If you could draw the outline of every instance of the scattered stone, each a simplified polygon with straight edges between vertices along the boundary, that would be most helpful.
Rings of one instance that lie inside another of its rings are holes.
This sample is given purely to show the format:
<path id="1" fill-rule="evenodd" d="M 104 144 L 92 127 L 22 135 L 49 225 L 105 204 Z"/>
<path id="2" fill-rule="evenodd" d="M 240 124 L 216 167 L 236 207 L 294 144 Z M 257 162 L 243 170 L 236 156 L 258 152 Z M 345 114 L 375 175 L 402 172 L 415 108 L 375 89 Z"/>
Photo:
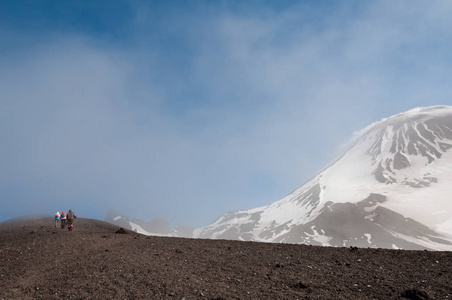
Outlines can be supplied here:
<path id="1" fill-rule="evenodd" d="M 120 229 L 115 232 L 115 233 L 120 234 L 128 234 L 128 233 L 125 229 L 121 227 Z"/>
<path id="2" fill-rule="evenodd" d="M 292 286 L 295 288 L 304 289 L 308 288 L 308 286 L 304 284 L 300 281 L 294 285 Z"/>
<path id="3" fill-rule="evenodd" d="M 404 290 L 406 291 L 402 292 L 401 297 L 413 300 L 425 300 L 429 299 L 429 297 L 427 293 L 423 291 L 420 291 L 415 289 L 411 289 L 409 290 Z"/>

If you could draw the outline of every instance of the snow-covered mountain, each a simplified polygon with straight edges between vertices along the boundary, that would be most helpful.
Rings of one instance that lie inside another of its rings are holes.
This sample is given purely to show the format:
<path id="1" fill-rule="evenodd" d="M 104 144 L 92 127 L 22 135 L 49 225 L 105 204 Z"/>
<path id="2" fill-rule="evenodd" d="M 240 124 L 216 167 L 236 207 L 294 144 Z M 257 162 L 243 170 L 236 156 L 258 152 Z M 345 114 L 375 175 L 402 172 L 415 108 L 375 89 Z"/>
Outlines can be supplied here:
<path id="1" fill-rule="evenodd" d="M 193 228 L 186 226 L 180 225 L 173 228 L 169 222 L 165 220 L 161 219 L 155 219 L 151 221 L 145 221 L 138 219 L 134 219 L 130 220 L 127 216 L 123 216 L 119 213 L 115 211 L 110 209 L 104 221 L 108 223 L 116 225 L 136 232 L 141 234 L 157 236 L 182 237 L 192 237 L 193 233 Z"/>
<path id="2" fill-rule="evenodd" d="M 284 198 L 267 206 L 252 209 L 227 212 L 210 225 L 195 230 L 194 236 L 202 238 L 233 239 L 253 241 L 299 243 L 320 245 L 447 250 L 452 250 L 452 107 L 444 106 L 418 108 L 391 117 L 371 125 L 361 131 L 349 149 L 340 157 L 309 181 Z"/>

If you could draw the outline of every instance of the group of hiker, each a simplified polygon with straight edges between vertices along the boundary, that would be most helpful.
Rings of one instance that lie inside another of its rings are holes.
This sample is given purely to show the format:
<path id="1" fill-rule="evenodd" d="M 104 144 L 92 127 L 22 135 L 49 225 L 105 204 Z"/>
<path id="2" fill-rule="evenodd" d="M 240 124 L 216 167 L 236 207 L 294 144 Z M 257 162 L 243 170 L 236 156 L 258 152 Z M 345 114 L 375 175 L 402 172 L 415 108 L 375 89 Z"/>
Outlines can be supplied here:
<path id="1" fill-rule="evenodd" d="M 72 211 L 71 209 L 70 209 L 67 214 L 63 211 L 62 210 L 61 214 L 57 211 L 55 215 L 55 227 L 61 227 L 61 229 L 64 229 L 66 226 L 68 229 L 68 231 L 72 231 L 74 225 L 74 221 L 77 217 L 76 216 Z"/>

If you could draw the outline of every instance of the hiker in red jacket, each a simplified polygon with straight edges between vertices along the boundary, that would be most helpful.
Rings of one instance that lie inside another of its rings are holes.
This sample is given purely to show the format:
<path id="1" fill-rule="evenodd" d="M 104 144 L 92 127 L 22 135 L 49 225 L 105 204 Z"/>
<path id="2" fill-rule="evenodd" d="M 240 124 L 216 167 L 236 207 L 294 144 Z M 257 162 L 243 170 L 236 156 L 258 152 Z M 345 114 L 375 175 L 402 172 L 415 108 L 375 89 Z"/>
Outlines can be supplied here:
<path id="1" fill-rule="evenodd" d="M 74 219 L 77 218 L 74 213 L 73 213 L 71 209 L 70 209 L 68 213 L 67 214 L 68 231 L 72 231 L 74 224 Z"/>
<path id="2" fill-rule="evenodd" d="M 61 229 L 64 229 L 66 225 L 66 214 L 63 210 L 60 217 L 61 223 Z"/>

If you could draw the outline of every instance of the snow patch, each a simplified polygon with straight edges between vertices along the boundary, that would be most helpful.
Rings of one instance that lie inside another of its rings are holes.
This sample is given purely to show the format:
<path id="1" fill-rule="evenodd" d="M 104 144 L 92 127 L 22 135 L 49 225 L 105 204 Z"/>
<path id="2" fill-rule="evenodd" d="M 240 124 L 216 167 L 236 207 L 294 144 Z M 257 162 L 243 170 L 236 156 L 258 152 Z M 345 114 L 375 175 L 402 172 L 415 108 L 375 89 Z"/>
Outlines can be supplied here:
<path id="1" fill-rule="evenodd" d="M 132 231 L 134 231 L 138 233 L 150 236 L 150 235 L 155 236 L 165 236 L 170 237 L 175 235 L 169 234 L 163 234 L 153 233 L 149 232 L 144 229 L 139 225 L 135 223 L 129 222 L 130 225 L 132 229 Z"/>
<path id="2" fill-rule="evenodd" d="M 130 227 L 131 225 L 132 230 L 138 233 L 146 235 L 151 235 L 150 233 L 145 230 L 140 226 L 137 224 L 130 222 L 129 221 Z"/>
<path id="3" fill-rule="evenodd" d="M 311 238 L 313 240 L 319 243 L 324 246 L 331 246 L 331 244 L 329 243 L 332 239 L 332 237 L 325 235 L 323 230 L 320 231 L 323 233 L 319 233 L 315 228 L 315 226 L 312 226 L 311 229 L 313 232 L 313 234 L 309 234 L 305 232 L 305 234 Z"/>

